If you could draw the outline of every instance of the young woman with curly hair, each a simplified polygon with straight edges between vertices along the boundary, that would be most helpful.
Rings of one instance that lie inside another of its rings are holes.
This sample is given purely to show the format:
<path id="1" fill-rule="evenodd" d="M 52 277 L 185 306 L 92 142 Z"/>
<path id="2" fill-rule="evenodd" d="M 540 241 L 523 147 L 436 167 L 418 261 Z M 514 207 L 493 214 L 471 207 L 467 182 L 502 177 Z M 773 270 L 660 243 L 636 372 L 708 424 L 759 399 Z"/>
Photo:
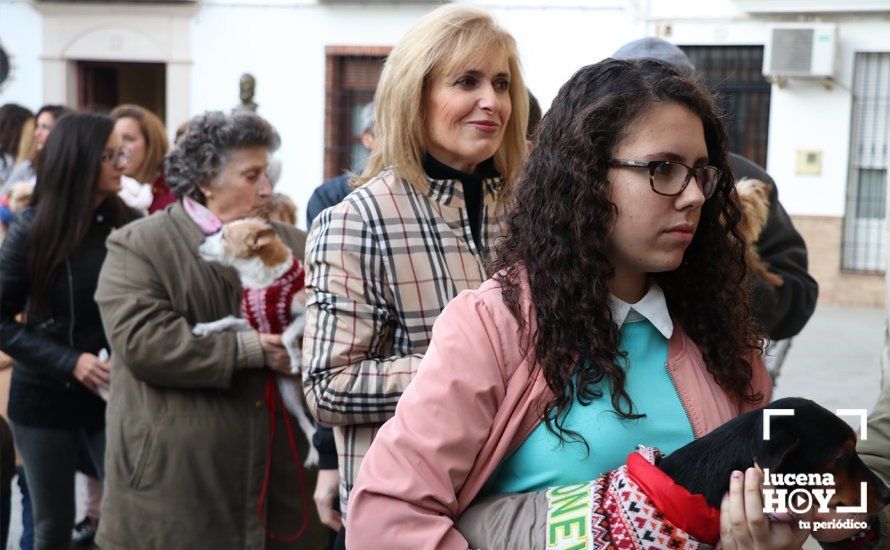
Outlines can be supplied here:
<path id="1" fill-rule="evenodd" d="M 520 180 L 493 267 L 494 276 L 477 290 L 462 292 L 440 315 L 417 376 L 399 401 L 394 419 L 381 428 L 360 472 L 349 511 L 347 531 L 358 545 L 405 547 L 468 548 L 453 522 L 478 495 L 535 492 L 552 486 L 590 481 L 621 464 L 638 443 L 658 447 L 667 454 L 745 411 L 767 404 L 771 386 L 759 356 L 760 340 L 748 311 L 743 239 L 737 228 L 740 216 L 727 157 L 727 135 L 711 95 L 693 81 L 661 62 L 607 60 L 581 69 L 561 89 L 539 130 L 537 145 Z"/>

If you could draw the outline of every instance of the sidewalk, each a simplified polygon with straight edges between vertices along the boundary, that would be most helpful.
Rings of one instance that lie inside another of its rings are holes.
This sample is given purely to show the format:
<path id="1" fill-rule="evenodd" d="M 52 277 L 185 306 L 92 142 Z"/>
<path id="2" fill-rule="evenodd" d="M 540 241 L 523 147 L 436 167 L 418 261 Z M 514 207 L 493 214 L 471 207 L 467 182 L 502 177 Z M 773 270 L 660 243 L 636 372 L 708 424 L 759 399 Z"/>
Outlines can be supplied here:
<path id="1" fill-rule="evenodd" d="M 833 411 L 839 408 L 866 408 L 870 413 L 881 391 L 881 356 L 883 352 L 885 327 L 885 313 L 883 309 L 826 308 L 818 308 L 806 327 L 793 341 L 775 388 L 774 398 L 794 396 L 808 398 Z M 804 550 L 822 550 L 818 543 L 811 538 L 805 543 Z M 858 429 L 858 420 L 854 417 L 841 417 Z"/>
<path id="2" fill-rule="evenodd" d="M 883 309 L 826 308 L 817 308 L 817 310 L 805 328 L 793 341 L 775 388 L 774 398 L 793 396 L 809 398 L 832 411 L 839 408 L 866 408 L 870 411 L 880 394 L 881 374 L 881 356 L 883 352 L 885 327 L 885 314 Z M 845 417 L 852 424 L 856 423 L 855 418 Z"/>

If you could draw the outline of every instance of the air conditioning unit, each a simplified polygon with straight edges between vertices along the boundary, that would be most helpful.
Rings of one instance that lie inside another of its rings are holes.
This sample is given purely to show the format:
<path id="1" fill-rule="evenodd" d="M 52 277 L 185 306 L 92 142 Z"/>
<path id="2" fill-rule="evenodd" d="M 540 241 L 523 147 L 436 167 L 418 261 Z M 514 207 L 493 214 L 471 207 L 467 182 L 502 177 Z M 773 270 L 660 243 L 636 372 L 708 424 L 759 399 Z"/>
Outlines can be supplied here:
<path id="1" fill-rule="evenodd" d="M 800 24 L 788 23 L 774 26 L 770 32 L 770 38 L 765 48 L 764 57 L 763 74 L 770 81 L 777 81 L 780 85 L 789 78 L 819 79 L 824 83 L 833 81 L 835 75 L 837 48 L 837 24 Z"/>

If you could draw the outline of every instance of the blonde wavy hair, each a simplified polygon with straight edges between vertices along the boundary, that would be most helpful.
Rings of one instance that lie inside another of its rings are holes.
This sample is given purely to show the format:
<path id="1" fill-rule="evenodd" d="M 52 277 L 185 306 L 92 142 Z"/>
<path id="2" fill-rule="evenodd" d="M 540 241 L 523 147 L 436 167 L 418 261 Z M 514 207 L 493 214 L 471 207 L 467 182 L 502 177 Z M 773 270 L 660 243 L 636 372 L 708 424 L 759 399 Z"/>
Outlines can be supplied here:
<path id="1" fill-rule="evenodd" d="M 27 161 L 33 161 L 36 157 L 37 152 L 34 137 L 36 126 L 36 117 L 31 117 L 22 125 L 21 135 L 17 152 L 15 166 Z"/>
<path id="2" fill-rule="evenodd" d="M 169 143 L 164 125 L 156 115 L 142 106 L 131 104 L 124 104 L 115 108 L 110 115 L 116 120 L 124 118 L 132 118 L 138 122 L 144 139 L 146 143 L 145 154 L 142 164 L 136 168 L 133 178 L 142 183 L 152 183 L 158 174 L 164 169 L 164 158 L 169 148 Z"/>
<path id="3" fill-rule="evenodd" d="M 512 103 L 512 112 L 506 126 L 503 140 L 495 155 L 495 166 L 506 181 L 500 197 L 509 197 L 521 170 L 526 152 L 526 132 L 529 100 L 523 79 L 515 40 L 508 32 L 496 24 L 491 16 L 484 11 L 449 4 L 432 11 L 411 28 L 387 57 L 375 95 L 375 147 L 357 184 L 365 183 L 387 168 L 392 168 L 398 176 L 424 192 L 429 184 L 422 168 L 423 156 L 427 150 L 424 119 L 424 98 L 431 80 L 443 74 L 470 67 L 495 53 L 506 55 L 510 73 L 509 95 Z"/>

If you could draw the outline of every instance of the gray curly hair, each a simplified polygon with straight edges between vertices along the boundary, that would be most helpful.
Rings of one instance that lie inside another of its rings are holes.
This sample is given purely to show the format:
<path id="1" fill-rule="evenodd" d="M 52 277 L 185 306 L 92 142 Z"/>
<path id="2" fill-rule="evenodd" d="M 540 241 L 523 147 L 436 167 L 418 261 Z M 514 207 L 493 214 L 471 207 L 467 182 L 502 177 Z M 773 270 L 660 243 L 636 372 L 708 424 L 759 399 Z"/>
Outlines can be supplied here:
<path id="1" fill-rule="evenodd" d="M 237 110 L 229 114 L 218 111 L 209 111 L 195 117 L 189 122 L 185 131 L 165 158 L 165 175 L 167 184 L 178 198 L 189 197 L 203 204 L 205 203 L 204 195 L 199 188 L 199 184 L 209 185 L 227 163 L 229 150 L 250 147 L 264 147 L 271 152 L 280 146 L 280 138 L 276 130 L 264 119 L 251 111 Z"/>

